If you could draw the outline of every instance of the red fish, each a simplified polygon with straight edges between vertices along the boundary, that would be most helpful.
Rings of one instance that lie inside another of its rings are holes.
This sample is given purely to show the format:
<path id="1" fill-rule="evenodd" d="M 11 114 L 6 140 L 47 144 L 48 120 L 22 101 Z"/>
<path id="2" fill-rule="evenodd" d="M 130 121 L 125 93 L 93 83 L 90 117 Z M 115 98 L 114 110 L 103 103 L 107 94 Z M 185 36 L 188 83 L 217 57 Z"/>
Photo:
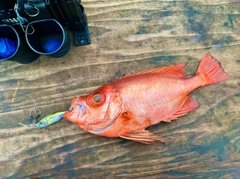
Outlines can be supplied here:
<path id="1" fill-rule="evenodd" d="M 199 105 L 195 98 L 188 94 L 197 88 L 226 80 L 228 76 L 221 67 L 219 62 L 208 53 L 202 58 L 195 76 L 186 78 L 186 74 L 185 69 L 186 63 L 179 64 L 140 72 L 132 75 L 127 75 L 124 77 L 104 85 L 100 87 L 88 95 L 73 98 L 71 105 L 68 111 L 64 114 L 64 118 L 76 124 L 81 128 L 89 132 L 100 136 L 113 137 L 119 137 L 147 144 L 158 144 L 164 142 L 164 139 L 144 129 L 162 121 L 166 122 L 170 122 L 196 109 Z"/>

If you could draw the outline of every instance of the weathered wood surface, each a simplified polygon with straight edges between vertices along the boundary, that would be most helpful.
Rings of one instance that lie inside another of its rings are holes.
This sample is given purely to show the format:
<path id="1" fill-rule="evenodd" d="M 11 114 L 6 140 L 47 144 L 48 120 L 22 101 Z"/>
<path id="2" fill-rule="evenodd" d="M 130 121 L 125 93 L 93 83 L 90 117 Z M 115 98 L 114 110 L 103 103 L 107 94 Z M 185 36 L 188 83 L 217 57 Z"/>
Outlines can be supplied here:
<path id="1" fill-rule="evenodd" d="M 196 0 L 190 1 L 124 0 L 106 1 L 83 0 L 83 4 L 86 10 L 93 44 L 82 47 L 73 47 L 68 55 L 60 59 L 52 59 L 44 56 L 30 65 L 21 65 L 11 61 L 0 63 L 0 178 L 8 178 L 8 179 L 37 177 L 44 178 L 240 178 L 240 94 L 239 90 L 240 82 L 240 4 L 238 0 Z M 119 139 L 114 139 L 95 136 L 82 130 L 75 125 L 65 120 L 44 129 L 28 129 L 18 125 L 19 122 L 27 124 L 31 122 L 29 118 L 30 111 L 39 107 L 43 112 L 42 116 L 57 111 L 68 110 L 72 96 L 85 94 L 105 83 L 124 74 L 166 65 L 188 62 L 187 71 L 189 75 L 193 75 L 201 58 L 208 51 L 220 61 L 223 67 L 230 77 L 226 82 L 202 88 L 193 92 L 201 104 L 199 108 L 190 114 L 170 123 L 161 123 L 148 129 L 156 134 L 170 140 L 165 146 L 152 146 Z"/>

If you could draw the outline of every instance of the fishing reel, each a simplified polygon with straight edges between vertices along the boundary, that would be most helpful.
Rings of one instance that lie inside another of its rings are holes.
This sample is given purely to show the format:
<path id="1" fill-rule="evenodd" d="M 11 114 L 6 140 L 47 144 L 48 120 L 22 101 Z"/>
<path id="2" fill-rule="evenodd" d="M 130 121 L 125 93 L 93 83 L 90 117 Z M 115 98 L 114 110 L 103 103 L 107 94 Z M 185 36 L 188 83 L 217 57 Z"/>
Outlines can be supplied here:
<path id="1" fill-rule="evenodd" d="M 68 28 L 72 31 L 74 39 L 74 44 L 77 46 L 86 45 L 91 43 L 86 14 L 84 7 L 80 3 L 82 2 L 79 0 L 0 0 L 0 24 L 17 25 L 24 26 L 25 21 L 27 23 L 47 19 L 54 19 L 60 23 L 63 27 Z"/>

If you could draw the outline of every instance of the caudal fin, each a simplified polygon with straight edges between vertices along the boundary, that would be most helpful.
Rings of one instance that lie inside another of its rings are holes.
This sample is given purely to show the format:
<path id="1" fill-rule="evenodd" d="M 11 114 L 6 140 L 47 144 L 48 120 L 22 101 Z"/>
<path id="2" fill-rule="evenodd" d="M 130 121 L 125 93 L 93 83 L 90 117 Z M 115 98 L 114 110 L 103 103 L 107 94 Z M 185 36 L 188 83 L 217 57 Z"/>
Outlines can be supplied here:
<path id="1" fill-rule="evenodd" d="M 229 76 L 228 75 L 222 68 L 219 62 L 215 59 L 208 53 L 206 53 L 203 57 L 200 63 L 196 73 L 198 75 L 200 75 L 203 80 L 203 84 L 202 86 L 208 85 L 220 82 L 225 80 L 228 79 Z"/>

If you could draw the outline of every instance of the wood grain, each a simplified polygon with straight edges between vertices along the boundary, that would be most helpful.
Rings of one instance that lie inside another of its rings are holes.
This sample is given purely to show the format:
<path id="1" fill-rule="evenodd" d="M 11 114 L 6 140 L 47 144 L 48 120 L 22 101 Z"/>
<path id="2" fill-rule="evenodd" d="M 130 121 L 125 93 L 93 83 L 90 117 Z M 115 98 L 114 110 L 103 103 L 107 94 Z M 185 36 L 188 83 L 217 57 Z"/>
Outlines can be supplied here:
<path id="1" fill-rule="evenodd" d="M 37 177 L 42 178 L 163 178 L 239 178 L 240 174 L 240 60 L 240 4 L 238 0 L 197 0 L 189 1 L 125 0 L 105 1 L 85 0 L 82 3 L 86 10 L 91 34 L 92 44 L 87 46 L 73 47 L 68 55 L 59 59 L 54 59 L 43 56 L 32 64 L 24 65 L 9 61 L 0 62 L 0 178 L 12 179 Z M 149 128 L 149 130 L 160 136 L 168 139 L 168 143 L 164 146 L 157 146 L 145 145 L 126 140 L 100 137 L 87 133 L 68 121 L 63 120 L 53 125 L 43 129 L 30 129 L 20 126 L 19 122 L 26 124 L 31 122 L 29 114 L 33 109 L 40 108 L 44 116 L 52 112 L 67 110 L 73 96 L 86 94 L 103 84 L 127 73 L 133 73 L 145 69 L 184 62 L 188 62 L 187 71 L 189 76 L 194 75 L 196 69 L 201 58 L 208 50 L 219 61 L 230 77 L 227 81 L 199 89 L 192 93 L 202 105 L 190 114 L 170 123 L 161 123 Z"/>

